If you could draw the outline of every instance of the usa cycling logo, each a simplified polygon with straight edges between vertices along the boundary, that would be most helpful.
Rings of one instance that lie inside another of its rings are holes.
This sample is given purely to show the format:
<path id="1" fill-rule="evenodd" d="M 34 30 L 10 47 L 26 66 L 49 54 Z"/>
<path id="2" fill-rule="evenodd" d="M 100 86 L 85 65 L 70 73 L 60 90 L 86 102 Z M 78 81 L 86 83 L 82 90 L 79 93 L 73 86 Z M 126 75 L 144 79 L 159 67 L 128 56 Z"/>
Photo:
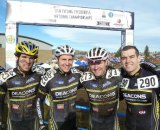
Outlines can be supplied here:
<path id="1" fill-rule="evenodd" d="M 73 77 L 67 81 L 70 83 L 73 82 L 75 79 L 75 77 Z"/>
<path id="2" fill-rule="evenodd" d="M 62 81 L 58 80 L 57 82 L 56 80 L 56 84 L 64 84 L 64 81 Z"/>
<path id="3" fill-rule="evenodd" d="M 95 88 L 97 87 L 97 84 L 93 83 L 90 83 L 91 86 Z"/>
<path id="4" fill-rule="evenodd" d="M 32 76 L 31 78 L 30 78 L 25 82 L 28 83 L 29 83 L 35 80 Z"/>

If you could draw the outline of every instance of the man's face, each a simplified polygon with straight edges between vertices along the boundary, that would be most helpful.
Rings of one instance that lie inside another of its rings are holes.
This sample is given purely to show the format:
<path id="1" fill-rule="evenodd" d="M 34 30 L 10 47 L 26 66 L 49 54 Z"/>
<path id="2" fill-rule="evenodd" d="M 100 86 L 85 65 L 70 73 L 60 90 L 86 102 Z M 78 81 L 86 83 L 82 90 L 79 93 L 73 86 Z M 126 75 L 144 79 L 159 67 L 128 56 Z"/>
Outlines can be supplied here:
<path id="1" fill-rule="evenodd" d="M 121 61 L 122 65 L 127 72 L 131 75 L 134 75 L 137 71 L 138 73 L 138 71 L 140 68 L 140 56 L 137 56 L 135 50 L 133 49 L 128 49 L 130 50 L 122 51 L 121 54 Z"/>
<path id="2" fill-rule="evenodd" d="M 21 71 L 25 73 L 30 71 L 30 70 L 32 67 L 34 63 L 34 59 L 35 60 L 33 56 L 30 56 L 25 54 L 21 54 L 20 57 L 17 57 L 19 67 Z"/>
<path id="3" fill-rule="evenodd" d="M 72 67 L 73 61 L 73 56 L 71 55 L 60 55 L 62 56 L 58 57 L 58 64 L 60 69 L 64 72 L 69 72 Z"/>
<path id="4" fill-rule="evenodd" d="M 98 60 L 92 61 L 93 60 L 89 61 L 89 65 L 91 72 L 93 72 L 96 77 L 103 76 L 105 74 L 107 65 L 107 61 L 105 60 L 106 61 L 102 60 Z"/>

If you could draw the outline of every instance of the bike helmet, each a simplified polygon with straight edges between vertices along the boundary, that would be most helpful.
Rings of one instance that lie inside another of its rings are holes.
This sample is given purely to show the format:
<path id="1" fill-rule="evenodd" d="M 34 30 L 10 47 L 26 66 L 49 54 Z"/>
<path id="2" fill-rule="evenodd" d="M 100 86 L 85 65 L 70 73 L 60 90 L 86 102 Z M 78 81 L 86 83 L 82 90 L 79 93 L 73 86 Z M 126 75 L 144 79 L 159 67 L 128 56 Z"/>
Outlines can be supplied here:
<path id="1" fill-rule="evenodd" d="M 74 56 L 75 50 L 71 47 L 69 45 L 65 45 L 63 46 L 57 47 L 55 54 L 56 57 L 66 54 L 70 54 L 70 55 Z"/>
<path id="2" fill-rule="evenodd" d="M 38 46 L 37 46 L 34 44 L 30 42 L 24 41 L 21 42 L 16 45 L 16 50 L 15 55 L 18 56 L 21 54 L 27 54 L 25 55 L 35 56 L 36 59 L 38 56 L 38 48 L 39 50 Z"/>
<path id="3" fill-rule="evenodd" d="M 91 49 L 87 54 L 86 58 L 89 60 L 106 60 L 108 57 L 107 51 L 104 49 L 100 47 L 96 47 L 92 49 Z"/>

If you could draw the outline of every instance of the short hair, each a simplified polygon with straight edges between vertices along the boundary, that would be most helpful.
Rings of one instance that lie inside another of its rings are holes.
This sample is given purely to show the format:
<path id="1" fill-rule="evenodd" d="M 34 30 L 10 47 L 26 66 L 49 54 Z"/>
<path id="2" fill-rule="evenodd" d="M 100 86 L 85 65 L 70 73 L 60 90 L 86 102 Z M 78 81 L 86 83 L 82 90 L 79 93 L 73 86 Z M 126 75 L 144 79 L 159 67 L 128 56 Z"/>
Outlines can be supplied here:
<path id="1" fill-rule="evenodd" d="M 126 46 L 124 46 L 121 50 L 121 54 L 122 56 L 122 52 L 125 51 L 126 51 L 130 49 L 134 49 L 137 56 L 139 56 L 140 52 L 139 54 L 139 50 L 135 47 L 137 46 L 128 45 Z"/>

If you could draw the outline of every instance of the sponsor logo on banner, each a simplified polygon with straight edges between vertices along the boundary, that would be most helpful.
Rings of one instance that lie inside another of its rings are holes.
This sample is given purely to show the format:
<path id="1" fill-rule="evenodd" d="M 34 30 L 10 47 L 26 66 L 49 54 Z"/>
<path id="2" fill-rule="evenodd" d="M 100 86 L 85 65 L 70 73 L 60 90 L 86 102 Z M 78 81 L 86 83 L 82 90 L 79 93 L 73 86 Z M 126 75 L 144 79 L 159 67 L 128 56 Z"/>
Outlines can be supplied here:
<path id="1" fill-rule="evenodd" d="M 113 12 L 109 12 L 108 15 L 111 19 L 113 16 Z"/>
<path id="2" fill-rule="evenodd" d="M 97 25 L 106 26 L 110 26 L 110 22 L 104 21 L 97 21 Z"/>
<path id="3" fill-rule="evenodd" d="M 117 22 L 113 24 L 117 27 L 123 27 L 125 25 L 123 24 L 121 19 L 117 19 L 116 21 Z"/>
<path id="4" fill-rule="evenodd" d="M 8 44 L 13 44 L 15 41 L 15 37 L 12 35 L 8 35 L 7 37 L 6 35 L 6 40 Z"/>

